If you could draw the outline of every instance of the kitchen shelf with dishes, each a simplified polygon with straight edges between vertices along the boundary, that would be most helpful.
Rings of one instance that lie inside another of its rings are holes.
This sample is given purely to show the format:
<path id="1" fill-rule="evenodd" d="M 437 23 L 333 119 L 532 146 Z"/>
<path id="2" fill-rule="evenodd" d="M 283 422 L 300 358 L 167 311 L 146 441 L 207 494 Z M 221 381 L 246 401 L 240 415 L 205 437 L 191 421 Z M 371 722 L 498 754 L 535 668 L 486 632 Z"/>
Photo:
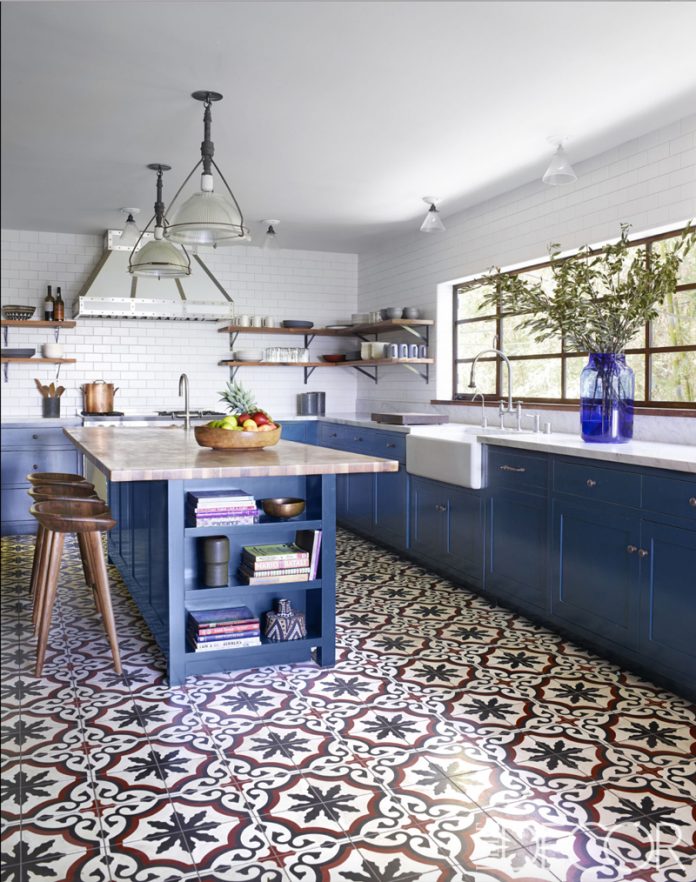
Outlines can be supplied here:
<path id="1" fill-rule="evenodd" d="M 9 364 L 13 363 L 52 364 L 58 365 L 55 379 L 59 378 L 61 364 L 76 363 L 76 358 L 65 358 L 33 357 L 35 350 L 23 349 L 14 350 L 7 348 L 9 328 L 14 327 L 32 329 L 53 328 L 56 344 L 62 329 L 71 329 L 76 326 L 76 322 L 71 320 L 61 321 L 51 321 L 27 319 L 1 319 L 0 326 L 3 330 L 3 348 L 0 362 L 3 366 L 3 378 L 6 383 L 9 378 Z M 19 355 L 10 353 L 28 353 L 32 354 Z"/>
<path id="2" fill-rule="evenodd" d="M 429 346 L 429 332 L 434 322 L 426 319 L 387 319 L 378 322 L 319 328 L 309 327 L 253 327 L 232 324 L 218 329 L 219 333 L 228 333 L 230 337 L 230 349 L 233 350 L 239 334 L 304 336 L 304 348 L 308 347 L 315 337 L 355 337 L 366 342 L 370 336 L 377 341 L 380 335 L 397 332 L 408 332 Z M 434 363 L 434 359 L 405 357 L 393 358 L 384 357 L 371 359 L 348 359 L 340 361 L 278 361 L 225 359 L 220 361 L 219 365 L 229 367 L 233 379 L 240 367 L 303 367 L 305 385 L 315 368 L 351 367 L 378 383 L 378 372 L 380 367 L 401 366 L 414 372 L 428 384 L 430 365 Z M 372 373 L 365 368 L 374 368 Z"/>

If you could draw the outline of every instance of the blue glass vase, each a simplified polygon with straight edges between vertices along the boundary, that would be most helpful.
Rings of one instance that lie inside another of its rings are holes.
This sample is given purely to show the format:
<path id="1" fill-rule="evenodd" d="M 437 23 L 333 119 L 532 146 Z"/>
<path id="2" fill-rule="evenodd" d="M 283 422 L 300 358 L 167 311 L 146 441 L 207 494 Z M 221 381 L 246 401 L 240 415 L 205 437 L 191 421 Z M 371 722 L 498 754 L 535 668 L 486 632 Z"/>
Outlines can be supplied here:
<path id="1" fill-rule="evenodd" d="M 632 369 L 627 365 L 623 354 L 607 353 L 596 353 L 589 356 L 589 361 L 581 373 L 580 384 L 580 409 L 581 431 L 583 440 L 591 443 L 623 443 L 629 441 L 633 434 L 634 398 L 634 374 Z"/>

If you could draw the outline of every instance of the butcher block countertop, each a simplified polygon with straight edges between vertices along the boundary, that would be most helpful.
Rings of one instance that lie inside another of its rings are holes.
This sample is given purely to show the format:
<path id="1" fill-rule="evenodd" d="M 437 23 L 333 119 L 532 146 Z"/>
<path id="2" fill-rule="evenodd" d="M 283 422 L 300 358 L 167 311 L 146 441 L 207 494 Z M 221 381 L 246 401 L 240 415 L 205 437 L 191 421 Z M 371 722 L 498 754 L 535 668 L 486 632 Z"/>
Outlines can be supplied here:
<path id="1" fill-rule="evenodd" d="M 398 471 L 399 465 L 397 461 L 282 440 L 275 446 L 249 450 L 212 450 L 198 445 L 192 431 L 187 432 L 182 427 L 129 429 L 102 427 L 64 428 L 66 435 L 90 461 L 95 464 L 112 482 L 179 480 L 223 478 L 387 472 Z"/>

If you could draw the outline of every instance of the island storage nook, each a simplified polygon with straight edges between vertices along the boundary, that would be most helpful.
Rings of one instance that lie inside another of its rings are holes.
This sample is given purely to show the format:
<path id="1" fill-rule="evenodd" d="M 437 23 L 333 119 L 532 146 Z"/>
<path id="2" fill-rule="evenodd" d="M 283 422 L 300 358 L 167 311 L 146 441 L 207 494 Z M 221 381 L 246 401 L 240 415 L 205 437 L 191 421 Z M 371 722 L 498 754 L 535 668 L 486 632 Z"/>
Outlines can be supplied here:
<path id="1" fill-rule="evenodd" d="M 267 448 L 244 451 L 207 450 L 197 445 L 192 433 L 176 429 L 146 429 L 81 428 L 64 430 L 73 443 L 107 477 L 109 502 L 118 525 L 109 533 L 108 550 L 111 562 L 117 566 L 135 602 L 166 657 L 170 686 L 184 682 L 186 676 L 314 659 L 320 666 L 333 666 L 335 659 L 335 475 L 398 471 L 398 461 L 284 441 Z M 307 637 L 275 643 L 262 638 L 261 645 L 195 652 L 186 640 L 186 618 L 189 611 L 247 606 L 261 620 L 280 598 L 288 598 L 296 611 L 306 614 Z M 249 586 L 236 576 L 243 545 L 291 543 L 299 530 L 322 530 L 320 562 L 315 580 Z M 187 517 L 186 496 L 195 491 L 241 489 L 257 499 L 290 496 L 306 499 L 306 509 L 298 518 L 282 519 L 262 515 L 258 524 L 196 527 Z M 227 587 L 208 588 L 203 584 L 202 538 L 213 535 L 227 535 L 230 546 L 230 577 Z"/>

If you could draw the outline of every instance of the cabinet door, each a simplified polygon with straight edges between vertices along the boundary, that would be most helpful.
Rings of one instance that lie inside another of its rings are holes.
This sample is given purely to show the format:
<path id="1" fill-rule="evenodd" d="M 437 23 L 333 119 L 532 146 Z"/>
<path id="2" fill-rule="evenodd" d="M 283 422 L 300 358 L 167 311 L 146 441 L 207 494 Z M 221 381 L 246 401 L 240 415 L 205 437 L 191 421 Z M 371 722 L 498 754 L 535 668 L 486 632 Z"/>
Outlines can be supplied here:
<path id="1" fill-rule="evenodd" d="M 605 506 L 593 503 L 567 502 L 557 497 L 552 500 L 553 522 L 552 565 L 552 608 L 555 616 L 569 624 L 581 626 L 597 638 L 603 638 L 615 645 L 635 648 L 637 640 L 638 589 L 640 533 L 640 519 L 636 512 L 617 506 Z"/>
<path id="2" fill-rule="evenodd" d="M 408 513 L 409 477 L 403 465 L 398 472 L 376 474 L 375 497 L 375 538 L 399 549 L 406 549 L 408 545 Z"/>
<path id="3" fill-rule="evenodd" d="M 641 558 L 641 609 L 639 639 L 642 654 L 678 671 L 692 684 L 696 683 L 696 531 L 667 524 L 651 518 L 643 520 L 641 534 L 641 549 L 648 553 Z"/>
<path id="4" fill-rule="evenodd" d="M 445 485 L 423 478 L 411 477 L 411 550 L 417 556 L 442 563 L 447 550 L 448 540 L 449 494 Z"/>
<path id="5" fill-rule="evenodd" d="M 547 514 L 545 497 L 505 490 L 497 490 L 489 497 L 487 516 L 487 561 L 485 577 L 485 588 L 493 594 L 509 600 L 523 608 L 545 612 L 548 608 L 548 594 L 546 580 L 546 562 Z"/>
<path id="6" fill-rule="evenodd" d="M 298 421 L 288 421 L 283 423 L 281 436 L 283 440 L 301 442 L 305 442 L 306 438 L 306 422 Z"/>
<path id="7" fill-rule="evenodd" d="M 483 550 L 482 495 L 477 491 L 460 488 L 451 488 L 449 496 L 450 508 L 448 530 L 448 559 L 456 574 L 463 580 L 478 587 L 482 586 Z"/>
<path id="8" fill-rule="evenodd" d="M 348 475 L 339 473 L 336 477 L 336 515 L 337 521 L 344 523 L 346 522 L 348 506 Z"/>
<path id="9" fill-rule="evenodd" d="M 363 474 L 355 473 L 347 475 L 347 492 L 345 521 L 347 526 L 351 526 L 360 531 L 372 533 L 374 526 L 375 473 Z"/>

